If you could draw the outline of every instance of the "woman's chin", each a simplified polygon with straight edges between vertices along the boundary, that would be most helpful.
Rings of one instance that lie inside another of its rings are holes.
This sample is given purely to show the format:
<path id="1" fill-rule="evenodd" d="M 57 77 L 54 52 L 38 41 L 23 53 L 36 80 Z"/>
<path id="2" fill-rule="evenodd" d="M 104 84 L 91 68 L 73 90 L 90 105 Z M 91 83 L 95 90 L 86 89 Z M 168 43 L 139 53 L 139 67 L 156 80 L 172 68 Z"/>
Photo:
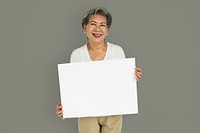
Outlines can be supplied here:
<path id="1" fill-rule="evenodd" d="M 105 39 L 99 38 L 93 38 L 95 39 L 90 39 L 90 42 L 97 43 L 104 42 Z"/>

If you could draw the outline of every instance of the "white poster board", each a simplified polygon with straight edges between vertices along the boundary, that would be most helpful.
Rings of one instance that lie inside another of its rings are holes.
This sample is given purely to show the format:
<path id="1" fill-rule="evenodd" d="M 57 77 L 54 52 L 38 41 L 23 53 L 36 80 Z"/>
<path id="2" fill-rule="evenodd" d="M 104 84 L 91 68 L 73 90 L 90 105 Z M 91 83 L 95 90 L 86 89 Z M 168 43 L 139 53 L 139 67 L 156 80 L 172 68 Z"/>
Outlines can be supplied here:
<path id="1" fill-rule="evenodd" d="M 58 69 L 59 81 L 60 87 L 61 101 L 63 108 L 63 117 L 66 118 L 84 117 L 101 116 L 117 115 L 130 114 L 134 114 L 138 113 L 137 88 L 136 81 L 134 73 L 135 63 L 135 58 L 128 58 L 126 59 L 119 59 L 99 61 L 84 62 L 78 63 L 74 63 L 58 64 Z"/>

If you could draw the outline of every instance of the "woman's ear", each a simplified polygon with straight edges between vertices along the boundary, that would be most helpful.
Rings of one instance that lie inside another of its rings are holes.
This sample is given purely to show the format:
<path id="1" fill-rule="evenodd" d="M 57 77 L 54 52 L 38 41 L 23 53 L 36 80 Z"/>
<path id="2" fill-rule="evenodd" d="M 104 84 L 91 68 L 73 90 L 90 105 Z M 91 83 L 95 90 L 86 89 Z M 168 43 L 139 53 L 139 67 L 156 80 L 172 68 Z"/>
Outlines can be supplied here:
<path id="1" fill-rule="evenodd" d="M 84 25 L 83 30 L 84 28 L 84 33 L 86 33 L 86 27 L 88 26 Z"/>

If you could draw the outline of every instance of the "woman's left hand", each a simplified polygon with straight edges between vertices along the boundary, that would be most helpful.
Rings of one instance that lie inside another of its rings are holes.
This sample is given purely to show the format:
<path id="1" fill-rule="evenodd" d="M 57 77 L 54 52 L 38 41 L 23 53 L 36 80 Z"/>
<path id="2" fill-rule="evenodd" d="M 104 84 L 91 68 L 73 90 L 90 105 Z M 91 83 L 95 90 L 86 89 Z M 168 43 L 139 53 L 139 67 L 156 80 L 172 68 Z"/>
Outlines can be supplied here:
<path id="1" fill-rule="evenodd" d="M 135 76 L 137 81 L 141 79 L 142 77 L 142 73 L 140 68 L 135 68 Z"/>

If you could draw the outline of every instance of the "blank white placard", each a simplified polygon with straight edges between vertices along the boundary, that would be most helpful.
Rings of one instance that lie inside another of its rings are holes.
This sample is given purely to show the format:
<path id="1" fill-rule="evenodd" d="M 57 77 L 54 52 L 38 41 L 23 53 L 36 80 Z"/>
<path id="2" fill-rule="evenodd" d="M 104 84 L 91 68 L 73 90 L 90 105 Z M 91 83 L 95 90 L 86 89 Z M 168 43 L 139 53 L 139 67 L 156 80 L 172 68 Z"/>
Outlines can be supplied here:
<path id="1" fill-rule="evenodd" d="M 63 117 L 66 118 L 85 117 L 117 115 L 130 114 L 138 114 L 137 88 L 136 81 L 134 73 L 135 63 L 135 58 L 127 58 L 125 59 L 117 59 L 111 60 L 97 61 L 74 63 L 58 64 L 58 69 L 59 81 L 60 87 L 61 101 L 63 108 Z"/>

